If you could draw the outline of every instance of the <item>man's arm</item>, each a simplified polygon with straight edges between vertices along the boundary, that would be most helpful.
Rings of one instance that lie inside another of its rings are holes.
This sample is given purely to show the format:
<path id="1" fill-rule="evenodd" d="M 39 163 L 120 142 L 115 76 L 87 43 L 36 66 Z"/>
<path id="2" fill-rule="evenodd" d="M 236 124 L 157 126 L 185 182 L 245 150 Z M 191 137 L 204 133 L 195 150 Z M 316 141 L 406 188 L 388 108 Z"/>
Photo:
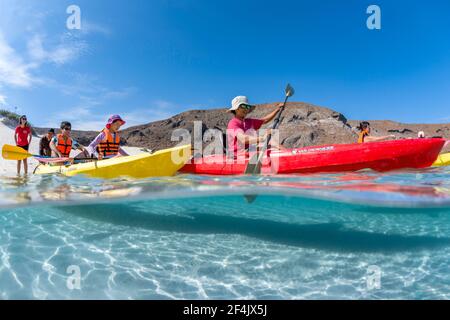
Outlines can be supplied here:
<path id="1" fill-rule="evenodd" d="M 395 135 L 390 135 L 388 136 L 366 136 L 364 139 L 365 142 L 374 142 L 387 140 L 393 138 L 395 138 Z"/>
<path id="2" fill-rule="evenodd" d="M 93 156 L 98 158 L 99 156 L 98 152 L 97 151 L 97 147 L 100 143 L 100 142 L 104 140 L 105 136 L 105 132 L 101 132 L 90 144 L 87 148 L 87 151 Z"/>
<path id="3" fill-rule="evenodd" d="M 87 149 L 82 145 L 75 140 L 72 139 L 72 149 L 77 150 L 79 150 L 83 152 L 87 151 Z"/>
<path id="4" fill-rule="evenodd" d="M 49 145 L 51 150 L 59 157 L 62 157 L 62 155 L 57 148 L 55 143 L 53 138 L 52 140 L 51 140 Z"/>
<path id="5" fill-rule="evenodd" d="M 282 103 L 278 104 L 276 109 L 269 114 L 262 118 L 261 120 L 263 120 L 263 124 L 266 124 L 273 120 L 280 110 L 283 105 L 284 104 L 280 104 Z"/>
<path id="6" fill-rule="evenodd" d="M 91 154 L 89 152 L 87 148 L 86 148 L 75 140 L 72 140 L 72 149 L 76 150 L 81 151 L 75 158 L 83 158 L 81 157 L 90 158 L 91 156 Z"/>

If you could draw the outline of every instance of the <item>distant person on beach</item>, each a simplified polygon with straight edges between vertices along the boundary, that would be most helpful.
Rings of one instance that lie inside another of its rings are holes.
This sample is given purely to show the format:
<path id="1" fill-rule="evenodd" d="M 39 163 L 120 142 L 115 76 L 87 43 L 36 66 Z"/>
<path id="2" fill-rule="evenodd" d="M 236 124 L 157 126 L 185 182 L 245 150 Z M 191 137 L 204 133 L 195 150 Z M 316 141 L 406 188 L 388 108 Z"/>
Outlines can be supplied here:
<path id="1" fill-rule="evenodd" d="M 366 121 L 360 123 L 358 127 L 357 127 L 360 131 L 358 139 L 358 143 L 372 142 L 389 140 L 390 139 L 395 139 L 395 135 L 381 136 L 377 137 L 375 136 L 371 136 L 370 133 L 371 132 L 370 123 Z"/>
<path id="2" fill-rule="evenodd" d="M 53 137 L 50 143 L 50 147 L 52 151 L 52 157 L 65 158 L 69 158 L 70 156 L 71 150 L 79 150 L 82 152 L 75 157 L 85 156 L 83 157 L 89 157 L 87 150 L 75 140 L 71 138 L 71 133 L 72 129 L 71 122 L 63 121 L 60 126 L 61 130 L 61 133 Z"/>
<path id="3" fill-rule="evenodd" d="M 228 150 L 233 151 L 233 155 L 236 156 L 239 151 L 247 150 L 252 143 L 254 145 L 263 142 L 271 132 L 270 128 L 266 133 L 265 136 L 261 138 L 256 135 L 256 131 L 260 129 L 262 125 L 266 124 L 273 120 L 283 105 L 281 103 L 277 105 L 276 109 L 261 119 L 246 118 L 255 108 L 255 106 L 249 104 L 247 96 L 237 96 L 232 101 L 232 107 L 227 111 L 234 114 L 234 118 L 229 121 L 227 129 L 228 144 Z M 282 148 L 282 147 L 274 144 L 273 142 L 271 147 Z"/>
<path id="4" fill-rule="evenodd" d="M 39 155 L 42 156 L 47 157 L 51 157 L 51 153 L 50 142 L 53 138 L 55 135 L 55 130 L 53 129 L 49 129 L 46 135 L 41 138 L 39 148 Z"/>
<path id="5" fill-rule="evenodd" d="M 19 125 L 16 127 L 14 136 L 16 145 L 17 146 L 29 152 L 29 147 L 31 143 L 32 139 L 32 131 L 30 126 L 25 115 L 22 115 L 19 120 Z M 21 161 L 19 160 L 17 164 L 17 173 L 20 174 L 21 170 L 21 162 L 23 161 L 24 173 L 27 174 L 28 172 L 28 164 L 27 159 Z"/>
<path id="6" fill-rule="evenodd" d="M 107 123 L 105 127 L 95 139 L 91 143 L 88 148 L 88 152 L 96 157 L 101 160 L 106 157 L 129 156 L 120 146 L 121 141 L 120 136 L 118 132 L 122 126 L 126 123 L 119 115 L 114 115 L 109 118 Z"/>

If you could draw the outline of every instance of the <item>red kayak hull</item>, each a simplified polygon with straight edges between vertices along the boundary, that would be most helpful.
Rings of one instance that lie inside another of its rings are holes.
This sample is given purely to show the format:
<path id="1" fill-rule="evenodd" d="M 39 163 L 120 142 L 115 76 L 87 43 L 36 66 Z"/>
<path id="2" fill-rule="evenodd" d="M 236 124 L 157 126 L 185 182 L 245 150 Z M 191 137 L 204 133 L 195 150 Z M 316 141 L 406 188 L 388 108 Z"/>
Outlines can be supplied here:
<path id="1" fill-rule="evenodd" d="M 423 168 L 430 167 L 437 158 L 446 141 L 440 138 L 430 138 L 426 139 L 408 139 L 358 144 L 345 144 L 317 146 L 281 151 L 270 150 L 263 159 L 262 174 L 283 174 L 356 171 L 364 169 L 370 169 L 381 172 L 407 168 Z M 235 159 L 230 159 L 223 155 L 213 155 L 198 159 L 193 159 L 183 167 L 180 171 L 184 173 L 215 175 L 243 175 L 252 154 L 247 154 Z"/>

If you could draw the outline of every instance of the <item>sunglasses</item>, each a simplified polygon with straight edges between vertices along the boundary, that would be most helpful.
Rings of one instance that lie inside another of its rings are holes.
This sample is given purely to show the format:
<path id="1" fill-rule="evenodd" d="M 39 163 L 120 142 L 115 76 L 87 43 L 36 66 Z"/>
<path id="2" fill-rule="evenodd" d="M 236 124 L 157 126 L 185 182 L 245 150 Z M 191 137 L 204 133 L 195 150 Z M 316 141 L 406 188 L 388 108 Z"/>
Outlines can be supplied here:
<path id="1" fill-rule="evenodd" d="M 71 131 L 71 127 L 64 127 L 63 130 L 70 131 Z"/>
<path id="2" fill-rule="evenodd" d="M 240 107 L 247 110 L 251 110 L 252 108 L 252 106 L 251 105 L 243 104 L 241 105 L 240 106 Z"/>
<path id="3" fill-rule="evenodd" d="M 27 118 L 22 118 L 19 120 L 23 121 L 27 121 Z"/>

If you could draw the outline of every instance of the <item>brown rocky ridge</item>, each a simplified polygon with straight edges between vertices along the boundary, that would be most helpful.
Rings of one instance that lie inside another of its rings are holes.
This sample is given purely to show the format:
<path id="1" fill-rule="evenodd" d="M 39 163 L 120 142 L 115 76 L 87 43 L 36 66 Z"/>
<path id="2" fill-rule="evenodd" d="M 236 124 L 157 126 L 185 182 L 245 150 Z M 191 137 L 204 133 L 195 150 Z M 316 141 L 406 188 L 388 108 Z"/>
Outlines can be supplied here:
<path id="1" fill-rule="evenodd" d="M 289 102 L 282 115 L 282 120 L 279 127 L 280 131 L 280 140 L 285 147 L 293 148 L 316 145 L 353 143 L 357 141 L 357 126 L 360 121 L 349 120 L 342 114 L 331 109 L 300 102 Z M 177 141 L 171 141 L 172 132 L 176 129 L 186 129 L 192 134 L 194 126 L 194 121 L 201 121 L 201 130 L 203 134 L 209 129 L 218 129 L 225 133 L 228 122 L 234 116 L 225 109 L 211 109 L 207 110 L 192 110 L 181 113 L 167 119 L 128 128 L 122 131 L 121 135 L 124 145 L 158 150 L 171 147 L 177 144 Z M 385 120 L 368 120 L 371 124 L 373 135 L 386 135 L 393 134 L 398 138 L 417 137 L 418 131 L 424 131 L 427 137 L 440 136 L 450 139 L 450 123 L 442 124 L 407 124 Z M 98 133 L 94 131 L 74 131 L 72 136 L 84 145 L 88 145 Z M 261 118 L 274 109 L 277 103 L 259 104 L 249 117 Z M 43 128 L 35 128 L 39 134 L 44 134 L 47 130 Z M 446 147 L 445 153 L 450 151 L 450 147 Z M 271 127 L 271 123 L 265 127 Z"/>

